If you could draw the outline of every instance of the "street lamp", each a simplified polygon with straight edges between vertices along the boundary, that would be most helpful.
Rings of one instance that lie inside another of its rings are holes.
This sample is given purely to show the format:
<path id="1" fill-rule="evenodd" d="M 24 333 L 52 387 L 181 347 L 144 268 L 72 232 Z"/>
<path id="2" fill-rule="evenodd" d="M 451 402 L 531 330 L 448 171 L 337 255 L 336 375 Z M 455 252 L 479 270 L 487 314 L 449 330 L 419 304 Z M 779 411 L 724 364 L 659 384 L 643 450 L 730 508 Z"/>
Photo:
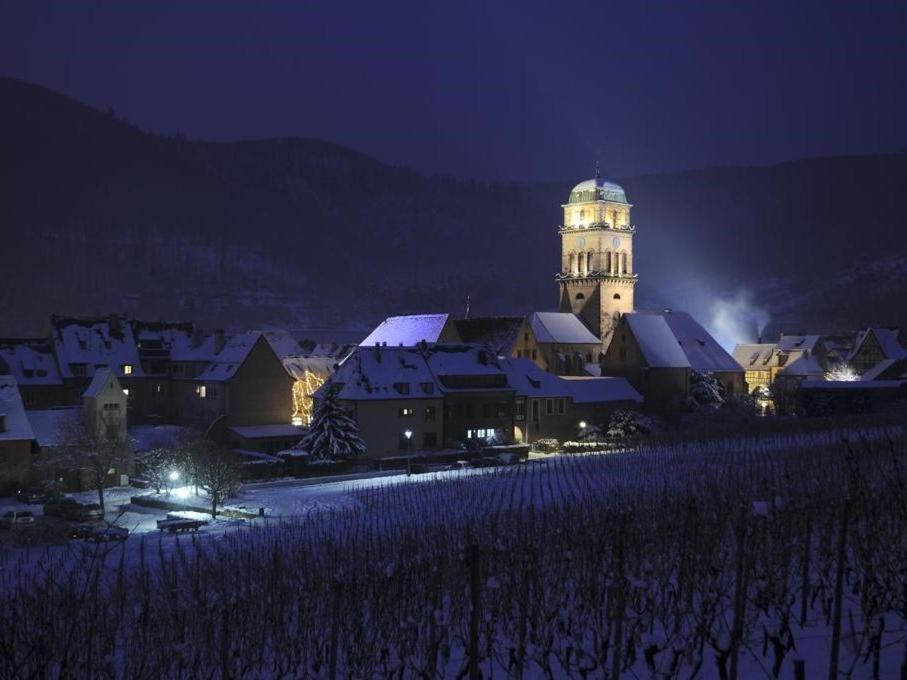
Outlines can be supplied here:
<path id="1" fill-rule="evenodd" d="M 170 481 L 176 481 L 179 479 L 180 475 L 178 471 L 174 470 L 169 473 L 169 477 Z"/>
<path id="2" fill-rule="evenodd" d="M 579 427 L 580 429 L 584 429 L 588 426 L 587 425 L 586 421 L 580 421 L 579 423 Z"/>
<path id="3" fill-rule="evenodd" d="M 411 465 L 412 443 L 411 439 L 413 434 L 412 430 L 408 429 L 404 431 L 404 436 L 406 437 L 408 444 L 407 470 L 407 476 L 411 476 Z"/>

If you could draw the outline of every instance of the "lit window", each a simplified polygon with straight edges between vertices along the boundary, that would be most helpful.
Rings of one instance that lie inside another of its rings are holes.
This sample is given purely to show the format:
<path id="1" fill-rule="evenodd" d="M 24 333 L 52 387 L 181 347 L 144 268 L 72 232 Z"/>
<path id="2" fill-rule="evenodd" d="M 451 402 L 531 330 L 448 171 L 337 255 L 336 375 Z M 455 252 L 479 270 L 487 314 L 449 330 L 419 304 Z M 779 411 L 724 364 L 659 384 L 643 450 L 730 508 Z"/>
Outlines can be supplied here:
<path id="1" fill-rule="evenodd" d="M 123 388 L 123 390 L 122 390 L 125 396 L 126 395 L 128 398 L 129 394 L 129 389 L 127 388 Z"/>
<path id="2" fill-rule="evenodd" d="M 303 420 L 302 416 L 293 416 L 291 420 L 291 424 L 295 426 L 302 426 L 303 424 Z"/>
<path id="3" fill-rule="evenodd" d="M 196 388 L 196 392 L 198 396 L 198 397 L 203 399 L 206 398 L 207 394 L 206 386 L 204 385 L 198 385 Z"/>
<path id="4" fill-rule="evenodd" d="M 412 416 L 414 413 L 414 409 L 409 407 L 403 407 L 398 410 L 398 415 L 402 417 L 407 416 Z"/>
<path id="5" fill-rule="evenodd" d="M 129 375 L 133 373 L 133 365 L 129 364 L 125 364 L 121 367 L 124 375 Z"/>

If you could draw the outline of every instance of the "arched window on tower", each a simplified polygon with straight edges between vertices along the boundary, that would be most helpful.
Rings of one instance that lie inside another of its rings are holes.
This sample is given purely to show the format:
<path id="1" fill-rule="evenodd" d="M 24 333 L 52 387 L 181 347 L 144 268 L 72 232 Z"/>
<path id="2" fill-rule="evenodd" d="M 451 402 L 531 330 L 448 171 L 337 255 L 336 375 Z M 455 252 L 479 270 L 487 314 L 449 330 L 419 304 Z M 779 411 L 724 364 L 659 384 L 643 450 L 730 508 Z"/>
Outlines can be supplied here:
<path id="1" fill-rule="evenodd" d="M 583 300 L 585 299 L 585 295 L 581 292 L 580 292 L 575 295 L 575 299 L 578 300 Z"/>
<path id="2" fill-rule="evenodd" d="M 613 299 L 616 300 L 620 300 L 621 298 L 620 294 L 619 293 L 615 293 L 613 296 Z"/>
<path id="3" fill-rule="evenodd" d="M 580 210 L 579 213 L 579 220 L 581 223 L 585 221 L 585 210 Z"/>
<path id="4" fill-rule="evenodd" d="M 613 228 L 617 228 L 618 215 L 617 210 L 612 210 L 612 220 L 611 227 Z"/>
<path id="5" fill-rule="evenodd" d="M 580 252 L 578 256 L 578 267 L 581 274 L 587 274 L 586 263 L 586 257 L 584 252 Z"/>
<path id="6" fill-rule="evenodd" d="M 574 253 L 570 253 L 568 257 L 569 267 L 568 272 L 574 275 L 577 273 L 576 257 Z"/>
<path id="7" fill-rule="evenodd" d="M 595 271 L 594 252 L 590 250 L 587 255 L 587 265 L 590 272 Z"/>
<path id="8" fill-rule="evenodd" d="M 604 253 L 604 259 L 605 257 L 604 266 L 604 271 L 609 272 L 610 274 L 611 268 L 612 254 L 610 250 Z"/>
<path id="9" fill-rule="evenodd" d="M 621 256 L 621 264 L 620 262 L 621 269 L 621 273 L 624 274 L 628 273 L 627 264 L 627 253 L 622 251 Z"/>

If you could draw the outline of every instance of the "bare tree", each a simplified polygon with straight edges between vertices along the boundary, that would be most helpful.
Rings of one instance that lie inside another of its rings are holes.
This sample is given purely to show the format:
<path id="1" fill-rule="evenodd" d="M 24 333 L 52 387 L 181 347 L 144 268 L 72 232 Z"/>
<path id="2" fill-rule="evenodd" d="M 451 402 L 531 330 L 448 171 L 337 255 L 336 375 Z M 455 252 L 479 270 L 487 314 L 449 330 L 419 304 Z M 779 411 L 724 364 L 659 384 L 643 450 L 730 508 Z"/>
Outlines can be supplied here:
<path id="1" fill-rule="evenodd" d="M 132 456 L 132 449 L 122 425 L 112 418 L 106 419 L 102 417 L 99 426 L 95 427 L 80 413 L 80 417 L 60 423 L 60 444 L 53 448 L 52 452 L 40 462 L 40 466 L 47 468 L 62 468 L 87 472 L 89 485 L 97 489 L 99 506 L 105 511 L 105 502 L 104 491 L 112 474 L 128 466 Z"/>
<path id="2" fill-rule="evenodd" d="M 217 507 L 238 490 L 240 483 L 239 466 L 229 452 L 209 442 L 199 442 L 192 453 L 194 471 L 199 485 L 211 498 L 211 509 L 212 517 L 216 518 Z"/>

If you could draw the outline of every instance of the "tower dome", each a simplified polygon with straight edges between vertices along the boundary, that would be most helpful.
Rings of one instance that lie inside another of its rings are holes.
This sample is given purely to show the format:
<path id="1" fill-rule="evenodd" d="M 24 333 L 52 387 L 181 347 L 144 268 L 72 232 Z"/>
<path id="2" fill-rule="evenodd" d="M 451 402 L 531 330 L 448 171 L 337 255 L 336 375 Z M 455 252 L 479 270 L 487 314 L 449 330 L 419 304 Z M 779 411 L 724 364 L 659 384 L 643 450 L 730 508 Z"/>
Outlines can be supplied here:
<path id="1" fill-rule="evenodd" d="M 598 177 L 578 183 L 571 191 L 568 200 L 568 204 L 602 200 L 621 203 L 628 203 L 624 189 L 619 184 Z"/>

